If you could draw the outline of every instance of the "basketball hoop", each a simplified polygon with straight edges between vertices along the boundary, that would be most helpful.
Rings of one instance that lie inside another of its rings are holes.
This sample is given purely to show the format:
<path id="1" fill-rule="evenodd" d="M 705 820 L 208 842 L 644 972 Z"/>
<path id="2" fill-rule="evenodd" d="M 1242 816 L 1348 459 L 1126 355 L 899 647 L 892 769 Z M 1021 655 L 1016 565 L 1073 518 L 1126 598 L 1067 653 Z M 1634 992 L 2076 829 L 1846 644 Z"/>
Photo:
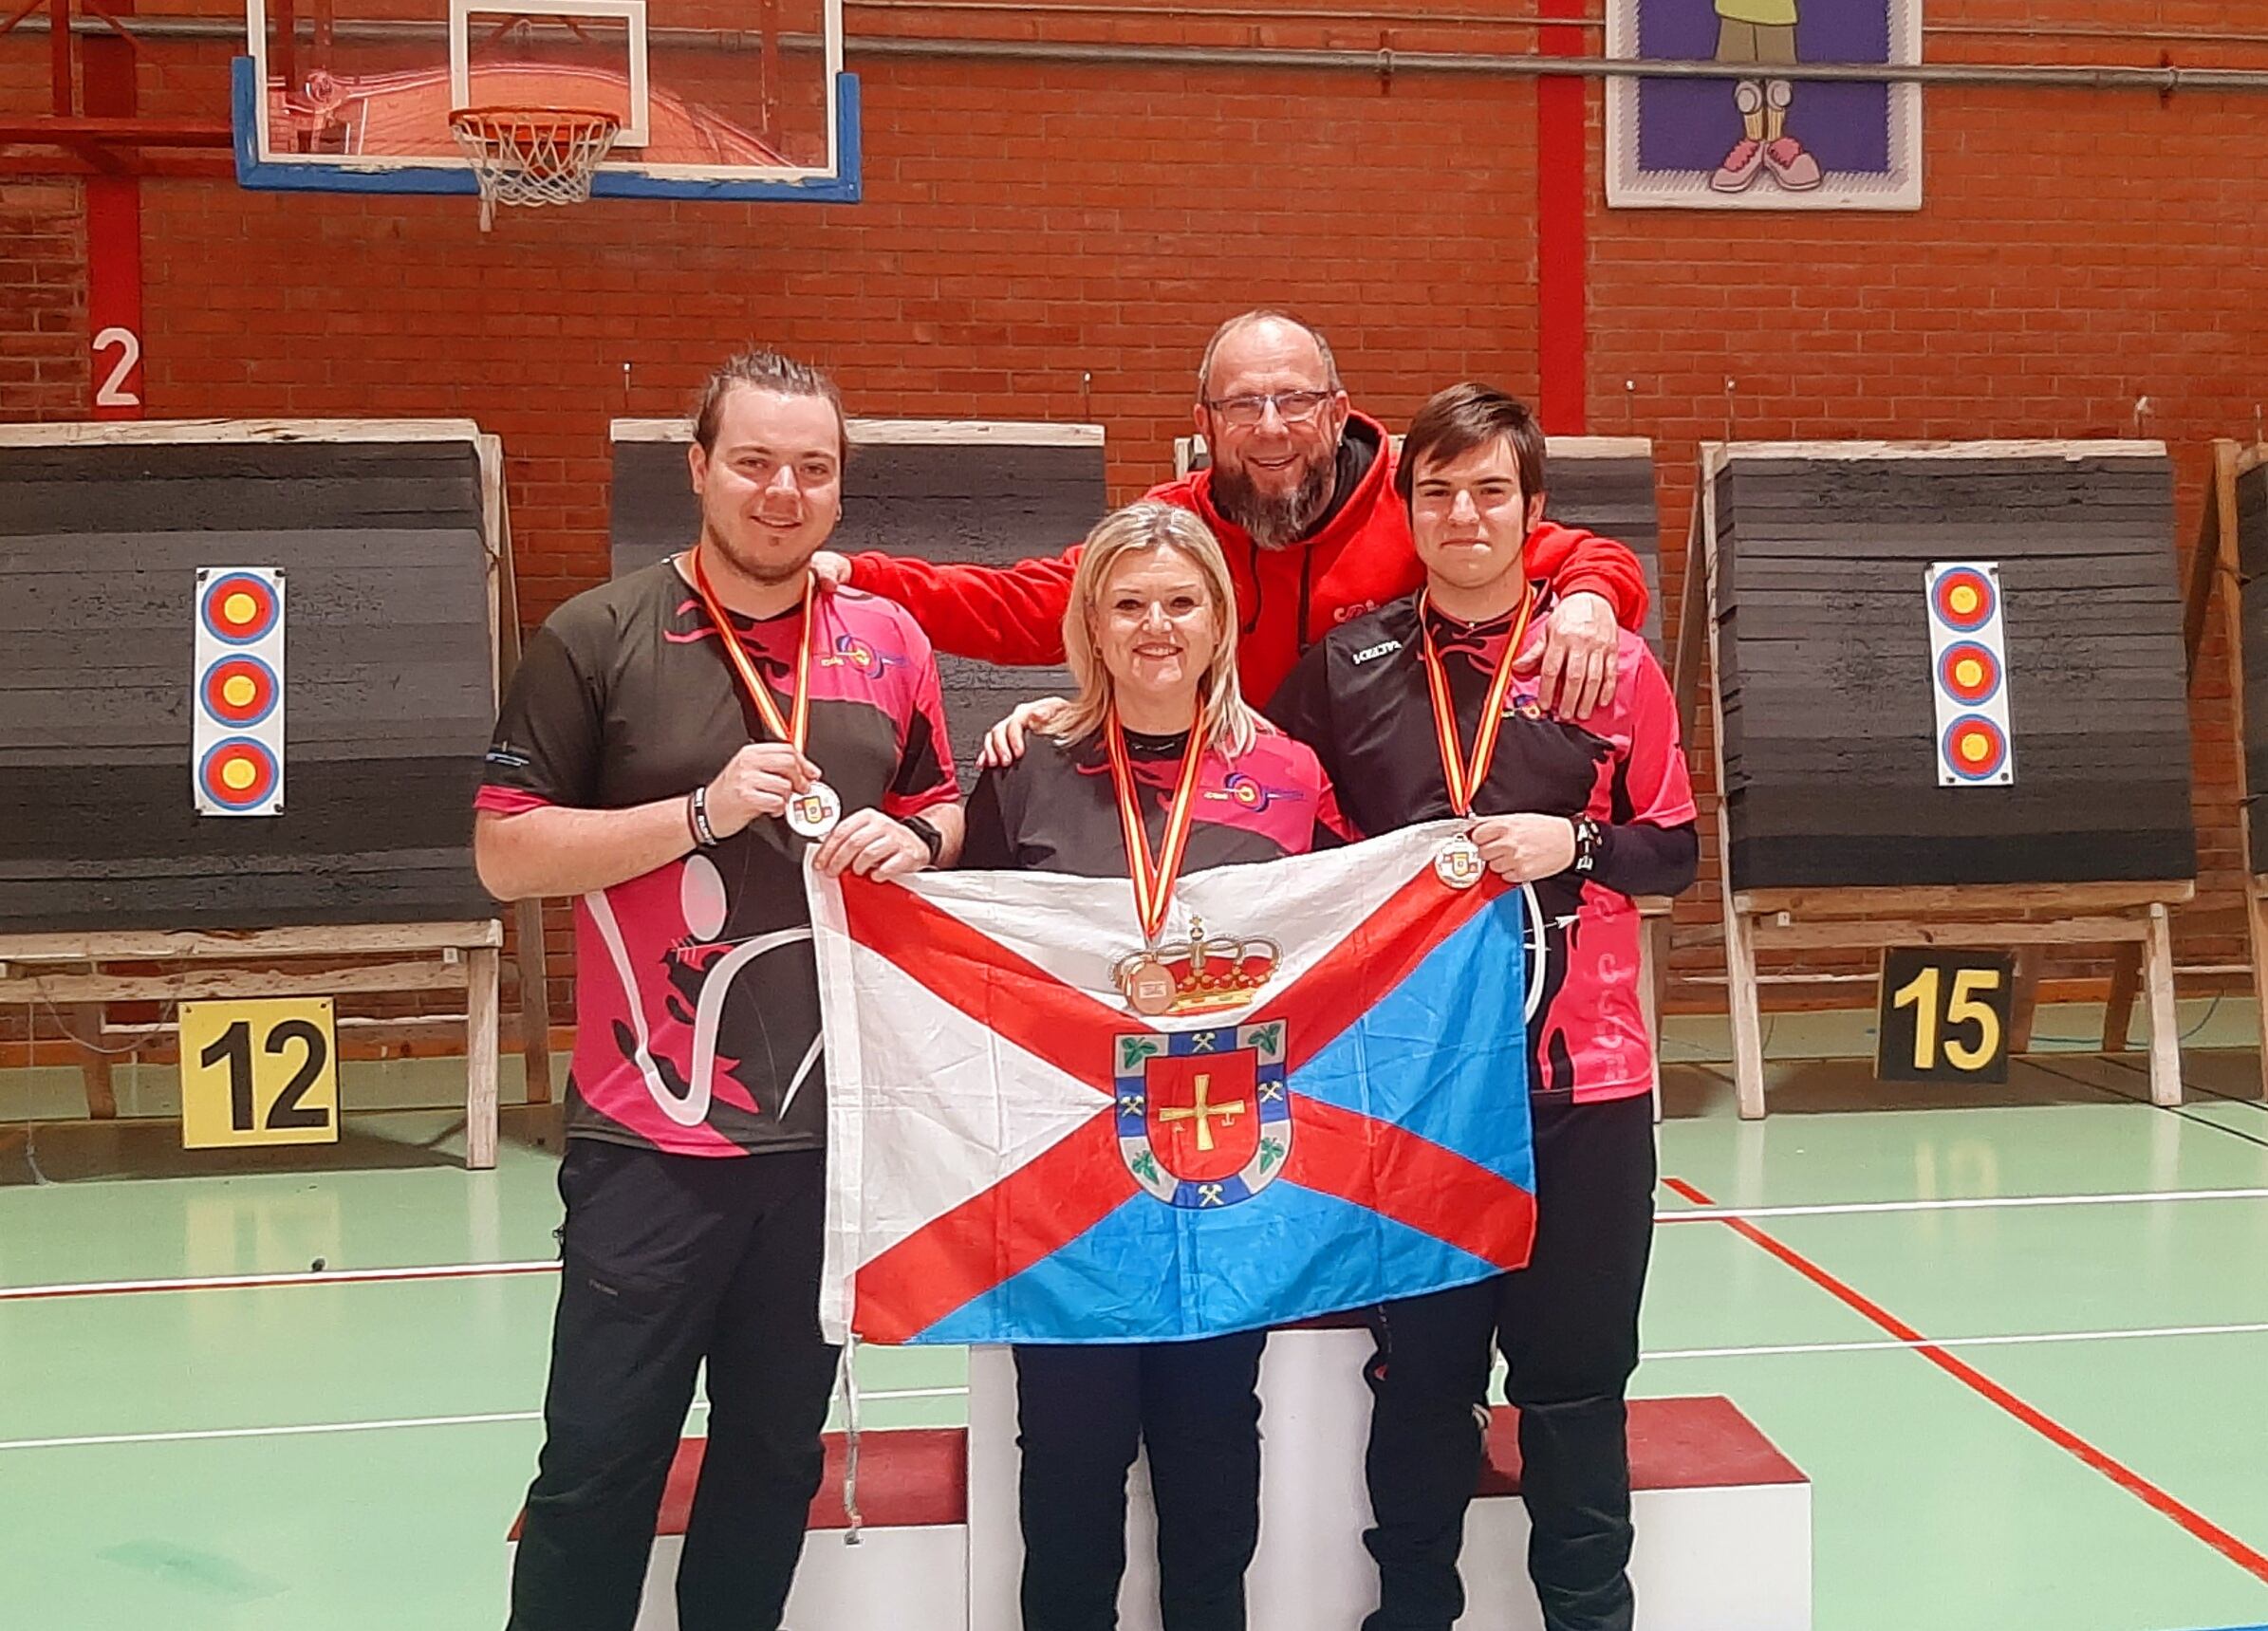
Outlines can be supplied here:
<path id="1" fill-rule="evenodd" d="M 474 169 L 481 197 L 481 228 L 489 231 L 496 204 L 533 206 L 578 204 L 589 200 L 593 174 L 623 128 L 619 117 L 605 112 L 531 107 L 460 108 L 450 113 L 450 127 Z"/>

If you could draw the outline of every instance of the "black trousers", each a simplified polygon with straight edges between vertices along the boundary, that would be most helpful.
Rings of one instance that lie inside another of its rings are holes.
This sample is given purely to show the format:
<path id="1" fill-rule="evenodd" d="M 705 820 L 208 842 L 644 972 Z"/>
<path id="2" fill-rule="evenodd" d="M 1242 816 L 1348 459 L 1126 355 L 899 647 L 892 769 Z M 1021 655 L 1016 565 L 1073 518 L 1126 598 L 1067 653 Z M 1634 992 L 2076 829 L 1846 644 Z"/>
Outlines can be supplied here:
<path id="1" fill-rule="evenodd" d="M 562 1279 L 545 1410 L 546 1440 L 527 1508 L 513 1576 L 509 1631 L 629 1631 L 636 1619 L 663 1488 L 703 1361 L 708 1365 L 709 1443 L 684 1542 L 676 1595 L 682 1631 L 776 1631 L 801 1550 L 809 1509 L 824 1473 L 821 1438 L 838 1358 L 816 1325 L 824 1220 L 824 1154 L 810 1151 L 709 1159 L 571 1140 L 558 1179 L 566 1209 Z"/>
<path id="2" fill-rule="evenodd" d="M 1651 1240 L 1655 1160 L 1650 1099 L 1641 1096 L 1597 1103 L 1536 1103 L 1534 1112 L 1539 1226 L 1529 1268 L 1471 1286 L 1386 1305 L 1374 1316 L 1379 1344 L 1368 1374 L 1375 1401 L 1366 1467 L 1376 1523 L 1365 1539 L 1381 1570 L 1381 1604 L 1364 1631 L 1448 1631 L 1465 1607 L 1456 1564 L 1483 1452 L 1478 1406 L 1484 1402 L 1494 1342 L 1508 1360 L 1507 1398 L 1518 1408 L 1524 1496 L 1532 1528 L 1528 1565 L 1550 1631 L 1629 1631 L 1635 1607 L 1627 1571 L 1632 1539 L 1624 1391 L 1638 1361 L 1638 1314 Z"/>
<path id="3" fill-rule="evenodd" d="M 1165 1631 L 1244 1631 L 1244 1577 L 1257 1543 L 1259 1459 L 1257 1373 L 1267 1333 L 1252 1332 L 1184 1343 L 1117 1345 L 1018 1346 L 1014 1351 L 1018 1382 L 1021 1527 L 1025 1548 L 1021 1593 L 1023 1631 L 1113 1631 L 1125 1559 L 1126 1479 L 1139 1447 L 1146 1445 L 1157 1511 L 1161 1615 Z"/>

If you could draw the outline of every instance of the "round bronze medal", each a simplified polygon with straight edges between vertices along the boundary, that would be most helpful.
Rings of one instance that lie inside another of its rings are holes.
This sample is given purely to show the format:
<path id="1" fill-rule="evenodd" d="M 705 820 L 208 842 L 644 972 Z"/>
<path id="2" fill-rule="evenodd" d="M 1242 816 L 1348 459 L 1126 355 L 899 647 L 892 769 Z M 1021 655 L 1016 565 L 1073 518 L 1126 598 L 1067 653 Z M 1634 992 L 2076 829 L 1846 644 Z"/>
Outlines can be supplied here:
<path id="1" fill-rule="evenodd" d="M 1124 978 L 1124 989 L 1129 1003 L 1135 1011 L 1148 1017 L 1162 1015 L 1171 1010 L 1176 992 L 1175 984 L 1169 972 L 1158 958 L 1152 955 L 1144 955 L 1136 961 Z"/>

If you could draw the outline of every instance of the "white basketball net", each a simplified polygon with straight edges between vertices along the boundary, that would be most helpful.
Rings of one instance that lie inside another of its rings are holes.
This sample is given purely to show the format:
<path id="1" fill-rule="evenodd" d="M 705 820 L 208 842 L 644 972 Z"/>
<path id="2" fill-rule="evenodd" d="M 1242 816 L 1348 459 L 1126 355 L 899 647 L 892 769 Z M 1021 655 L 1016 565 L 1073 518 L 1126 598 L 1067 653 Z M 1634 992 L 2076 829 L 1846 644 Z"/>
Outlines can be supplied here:
<path id="1" fill-rule="evenodd" d="M 589 200 L 593 174 L 621 132 L 620 119 L 607 113 L 533 108 L 458 109 L 451 114 L 451 128 L 473 168 L 480 192 L 482 231 L 490 230 L 496 204 L 530 206 L 579 204 Z"/>

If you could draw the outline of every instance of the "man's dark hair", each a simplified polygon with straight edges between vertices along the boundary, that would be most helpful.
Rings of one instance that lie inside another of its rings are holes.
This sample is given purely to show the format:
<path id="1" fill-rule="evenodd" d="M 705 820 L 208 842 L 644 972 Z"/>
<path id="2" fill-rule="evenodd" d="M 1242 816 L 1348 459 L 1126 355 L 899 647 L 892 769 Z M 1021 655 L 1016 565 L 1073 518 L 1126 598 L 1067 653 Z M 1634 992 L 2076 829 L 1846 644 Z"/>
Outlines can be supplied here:
<path id="1" fill-rule="evenodd" d="M 704 385 L 694 421 L 694 437 L 705 454 L 713 453 L 723 404 L 733 390 L 744 385 L 792 398 L 817 398 L 827 401 L 834 410 L 839 435 L 839 454 L 846 460 L 849 450 L 846 417 L 840 394 L 830 378 L 817 367 L 769 350 L 753 350 L 734 356 L 713 373 Z"/>
<path id="2" fill-rule="evenodd" d="M 1467 381 L 1441 390 L 1420 408 L 1404 436 L 1395 473 L 1395 488 L 1408 509 L 1419 464 L 1447 462 L 1499 439 L 1509 440 L 1515 454 L 1523 498 L 1531 502 L 1545 491 L 1546 437 L 1533 412 L 1524 402 L 1492 386 Z"/>

